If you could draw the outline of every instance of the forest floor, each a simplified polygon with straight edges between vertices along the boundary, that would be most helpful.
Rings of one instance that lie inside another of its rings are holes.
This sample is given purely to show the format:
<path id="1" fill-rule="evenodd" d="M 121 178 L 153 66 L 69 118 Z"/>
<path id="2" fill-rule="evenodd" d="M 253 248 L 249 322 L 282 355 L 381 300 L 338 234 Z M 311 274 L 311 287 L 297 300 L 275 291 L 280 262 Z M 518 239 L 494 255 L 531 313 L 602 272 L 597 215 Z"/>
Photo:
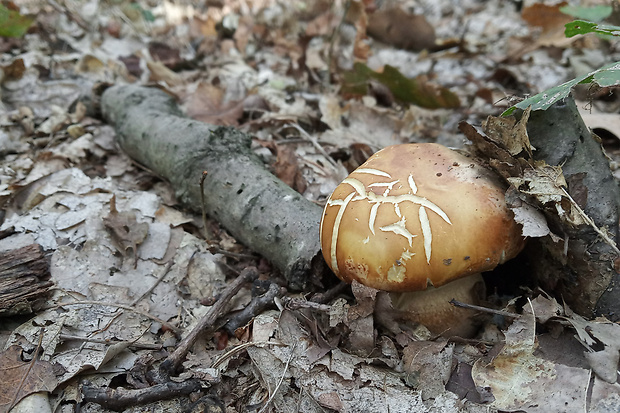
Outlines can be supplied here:
<path id="1" fill-rule="evenodd" d="M 53 287 L 29 301 L 30 308 L 3 308 L 0 314 L 0 373 L 0 413 L 22 402 L 14 411 L 93 412 L 171 412 L 180 411 L 241 412 L 615 412 L 620 411 L 620 386 L 617 381 L 620 340 L 619 324 L 582 318 L 553 295 L 517 281 L 528 278 L 518 266 L 509 272 L 515 279 L 490 291 L 487 304 L 497 313 L 483 320 L 476 338 L 435 337 L 424 326 L 410 325 L 397 329 L 383 317 L 375 292 L 338 286 L 334 276 L 325 290 L 293 291 L 274 265 L 235 239 L 215 220 L 180 204 L 170 183 L 130 158 L 117 144 L 115 128 L 98 113 L 100 91 L 111 85 L 139 85 L 160 88 L 175 98 L 187 117 L 213 125 L 232 126 L 252 137 L 252 149 L 274 175 L 312 202 L 322 206 L 337 184 L 378 149 L 401 142 L 434 142 L 461 149 L 468 142 L 457 126 L 462 120 L 479 127 L 488 116 L 497 116 L 520 100 L 620 59 L 620 42 L 592 35 L 565 38 L 564 24 L 574 19 L 550 1 L 457 0 L 306 0 L 101 1 L 25 0 L 8 4 L 25 18 L 16 24 L 29 27 L 23 37 L 0 37 L 0 254 L 38 243 L 50 261 L 49 278 Z M 616 88 L 595 89 L 581 86 L 573 92 L 583 120 L 600 137 L 616 181 L 620 176 L 620 101 Z M 169 359 L 198 324 L 210 320 L 184 354 L 172 377 L 162 377 L 160 362 Z M 579 6 L 600 6 L 607 2 L 589 0 Z"/>

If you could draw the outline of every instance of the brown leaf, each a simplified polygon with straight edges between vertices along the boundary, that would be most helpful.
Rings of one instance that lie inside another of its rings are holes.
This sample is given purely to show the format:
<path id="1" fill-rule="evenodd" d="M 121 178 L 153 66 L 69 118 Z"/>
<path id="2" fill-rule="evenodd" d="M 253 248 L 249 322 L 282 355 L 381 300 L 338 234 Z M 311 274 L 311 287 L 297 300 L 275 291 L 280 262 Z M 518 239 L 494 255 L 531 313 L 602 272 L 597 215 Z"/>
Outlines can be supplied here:
<path id="1" fill-rule="evenodd" d="M 194 119 L 210 124 L 228 126 L 238 125 L 238 121 L 243 116 L 244 108 L 244 102 L 224 102 L 224 92 L 218 87 L 206 82 L 201 82 L 193 93 L 188 96 L 184 99 L 184 106 L 186 109 L 187 115 Z"/>
<path id="2" fill-rule="evenodd" d="M 177 73 L 171 70 L 162 63 L 158 62 L 148 61 L 147 66 L 151 73 L 151 80 L 155 82 L 161 81 L 165 82 L 170 86 L 181 86 L 184 82 L 183 78 Z"/>
<path id="3" fill-rule="evenodd" d="M 183 61 L 180 56 L 180 53 L 178 49 L 175 49 L 162 42 L 153 41 L 149 43 L 148 48 L 150 54 L 153 59 L 160 62 L 169 68 L 173 70 L 180 65 Z"/>
<path id="4" fill-rule="evenodd" d="M 274 165 L 274 173 L 278 178 L 291 187 L 302 194 L 306 187 L 305 181 L 300 170 L 299 163 L 295 151 L 285 145 L 277 145 L 277 159 Z"/>
<path id="5" fill-rule="evenodd" d="M 541 27 L 545 31 L 549 31 L 554 30 L 558 27 L 562 27 L 562 32 L 564 29 L 564 25 L 573 20 L 570 16 L 561 12 L 559 8 L 566 6 L 566 2 L 553 5 L 548 5 L 541 3 L 537 3 L 522 9 L 521 16 L 530 26 Z"/>
<path id="6" fill-rule="evenodd" d="M 472 375 L 477 388 L 490 390 L 495 400 L 489 405 L 498 409 L 511 411 L 524 410 L 530 413 L 541 413 L 553 411 L 578 412 L 586 410 L 586 387 L 582 384 L 588 382 L 590 374 L 589 370 L 554 363 L 534 355 L 536 347 L 536 321 L 530 305 L 526 304 L 523 315 L 515 319 L 505 333 L 505 344 L 498 354 L 490 361 L 482 359 L 477 360 L 473 366 Z"/>
<path id="7" fill-rule="evenodd" d="M 431 342 L 433 341 L 411 341 L 403 350 L 403 369 L 408 375 L 409 384 L 421 391 L 423 399 L 434 398 L 443 393 L 446 384 L 449 380 L 452 368 L 452 363 L 453 347 L 449 346 L 447 341 Z"/>
<path id="8" fill-rule="evenodd" d="M 368 39 L 366 34 L 368 23 L 368 16 L 366 12 L 366 8 L 364 2 L 361 0 L 354 0 L 350 2 L 350 6 L 347 12 L 346 19 L 354 25 L 356 29 L 356 37 L 354 43 L 354 55 L 358 61 L 367 61 L 370 51 L 370 46 L 367 40 Z"/>
<path id="9" fill-rule="evenodd" d="M 515 156 L 524 151 L 532 158 L 532 149 L 526 127 L 531 110 L 531 108 L 527 108 L 518 122 L 513 116 L 505 117 L 497 117 L 489 116 L 483 123 L 482 127 L 489 139 L 508 151 L 511 155 Z"/>
<path id="10" fill-rule="evenodd" d="M 477 152 L 481 154 L 496 171 L 504 178 L 519 176 L 523 173 L 520 162 L 510 154 L 510 152 L 492 140 L 485 134 L 477 129 L 472 125 L 462 120 L 459 124 L 459 129 L 472 143 Z"/>
<path id="11" fill-rule="evenodd" d="M 135 212 L 119 212 L 116 208 L 115 197 L 114 195 L 110 201 L 110 214 L 103 218 L 104 225 L 109 229 L 113 237 L 120 247 L 120 251 L 126 258 L 128 249 L 131 249 L 136 256 L 137 246 L 144 241 L 148 233 L 148 223 L 137 223 Z"/>
<path id="12" fill-rule="evenodd" d="M 29 362 L 22 360 L 22 348 L 18 346 L 13 345 L 0 354 L 0 372 L 2 375 L 2 380 L 0 380 L 0 413 L 8 412 L 14 405 L 25 397 L 31 394 L 43 391 L 50 392 L 54 390 L 58 383 L 53 366 L 51 363 L 37 359 Z"/>
<path id="13" fill-rule="evenodd" d="M 380 41 L 399 48 L 415 51 L 420 51 L 426 49 L 432 49 L 435 45 L 436 38 L 433 26 L 428 23 L 424 16 L 418 15 L 411 15 L 399 8 L 390 8 L 392 9 L 380 10 L 372 14 L 367 30 L 369 35 Z"/>

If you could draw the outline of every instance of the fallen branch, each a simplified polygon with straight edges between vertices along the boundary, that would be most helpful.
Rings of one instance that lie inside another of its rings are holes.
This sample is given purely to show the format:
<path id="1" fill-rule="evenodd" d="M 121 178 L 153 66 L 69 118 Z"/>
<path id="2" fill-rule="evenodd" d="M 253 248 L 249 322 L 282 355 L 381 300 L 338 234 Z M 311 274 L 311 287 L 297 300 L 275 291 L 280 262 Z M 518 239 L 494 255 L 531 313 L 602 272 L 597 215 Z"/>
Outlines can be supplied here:
<path id="1" fill-rule="evenodd" d="M 225 289 L 218 300 L 196 325 L 193 329 L 178 345 L 173 353 L 168 356 L 160 366 L 159 371 L 165 378 L 175 374 L 191 348 L 197 340 L 198 336 L 214 326 L 215 321 L 223 315 L 231 299 L 241 288 L 245 283 L 251 281 L 258 276 L 258 271 L 252 267 L 248 267 L 242 271 L 240 275 L 232 282 Z"/>
<path id="2" fill-rule="evenodd" d="M 199 212 L 201 205 L 200 179 L 205 170 L 208 174 L 204 180 L 205 204 L 207 213 L 222 224 L 235 238 L 266 258 L 284 274 L 293 289 L 302 289 L 310 282 L 309 275 L 319 273 L 325 266 L 320 256 L 319 227 L 321 208 L 303 197 L 268 171 L 263 163 L 251 150 L 249 136 L 233 128 L 215 126 L 185 118 L 171 96 L 160 90 L 136 86 L 122 86 L 109 87 L 102 95 L 101 108 L 104 118 L 116 127 L 118 141 L 123 150 L 134 159 L 170 182 L 180 202 Z"/>
<path id="3" fill-rule="evenodd" d="M 140 389 L 106 388 L 84 385 L 81 390 L 83 402 L 91 402 L 96 403 L 107 409 L 118 411 L 124 410 L 128 408 L 158 401 L 171 399 L 182 396 L 201 390 L 202 386 L 199 380 L 188 380 L 180 383 L 169 382 Z"/>
<path id="4" fill-rule="evenodd" d="M 223 328 L 228 334 L 233 335 L 237 329 L 246 325 L 249 321 L 271 306 L 275 306 L 274 301 L 275 297 L 281 297 L 284 293 L 286 289 L 280 288 L 277 284 L 272 283 L 267 291 L 263 294 L 253 298 L 249 304 L 244 309 L 233 315 L 229 319 L 223 327 Z"/>

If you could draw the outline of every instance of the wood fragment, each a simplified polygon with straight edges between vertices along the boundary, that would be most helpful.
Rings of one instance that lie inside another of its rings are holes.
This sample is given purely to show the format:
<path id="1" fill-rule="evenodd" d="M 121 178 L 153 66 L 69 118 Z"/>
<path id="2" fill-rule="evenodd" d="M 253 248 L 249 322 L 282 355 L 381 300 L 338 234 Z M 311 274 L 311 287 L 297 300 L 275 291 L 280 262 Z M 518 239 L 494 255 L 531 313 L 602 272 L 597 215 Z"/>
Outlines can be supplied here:
<path id="1" fill-rule="evenodd" d="M 199 380 L 188 380 L 179 383 L 173 382 L 168 382 L 151 386 L 141 389 L 107 388 L 84 385 L 81 390 L 83 402 L 91 402 L 96 403 L 107 409 L 119 411 L 132 407 L 162 400 L 169 400 L 181 396 L 185 396 L 200 390 L 202 386 Z"/>
<path id="2" fill-rule="evenodd" d="M 18 314 L 25 314 L 33 312 L 35 308 L 41 305 L 46 292 L 53 286 L 53 282 L 49 281 L 49 261 L 39 244 L 31 244 L 26 246 L 0 254 L 0 317 Z"/>

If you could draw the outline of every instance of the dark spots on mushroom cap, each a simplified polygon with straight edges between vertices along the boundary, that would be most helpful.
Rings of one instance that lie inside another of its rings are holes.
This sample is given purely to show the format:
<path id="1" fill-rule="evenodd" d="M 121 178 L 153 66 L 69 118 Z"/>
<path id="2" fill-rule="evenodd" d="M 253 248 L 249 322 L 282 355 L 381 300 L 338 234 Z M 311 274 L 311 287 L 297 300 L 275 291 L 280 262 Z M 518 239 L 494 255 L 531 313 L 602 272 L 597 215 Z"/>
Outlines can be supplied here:
<path id="1" fill-rule="evenodd" d="M 445 259 L 443 260 L 443 264 L 447 266 L 451 265 L 452 261 L 452 260 L 450 257 L 449 259 Z"/>

